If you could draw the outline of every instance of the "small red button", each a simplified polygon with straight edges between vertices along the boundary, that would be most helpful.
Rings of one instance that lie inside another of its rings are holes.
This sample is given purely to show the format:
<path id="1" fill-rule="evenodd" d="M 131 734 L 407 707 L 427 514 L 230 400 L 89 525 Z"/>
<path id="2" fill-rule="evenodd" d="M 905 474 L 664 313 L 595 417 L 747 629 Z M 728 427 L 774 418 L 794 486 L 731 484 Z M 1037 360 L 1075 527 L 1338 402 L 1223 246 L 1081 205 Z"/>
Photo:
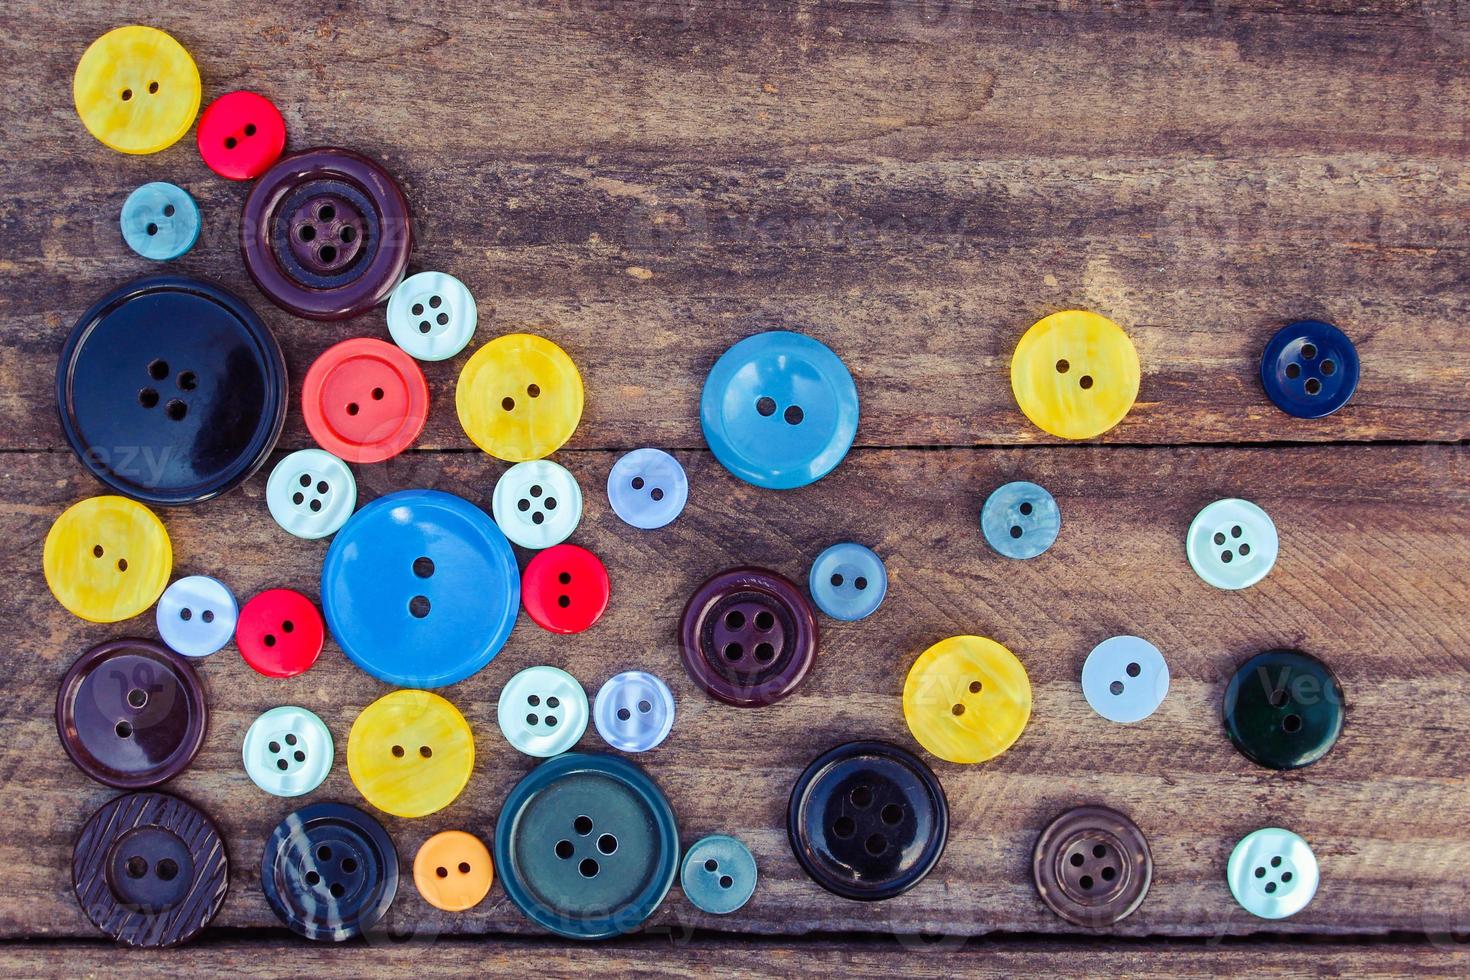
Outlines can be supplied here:
<path id="1" fill-rule="evenodd" d="M 568 634 L 580 632 L 592 626 L 605 611 L 609 598 L 609 580 L 602 562 L 586 549 L 571 544 L 561 544 L 539 552 L 527 565 L 522 578 L 522 601 L 528 615 L 540 626 L 555 633 Z"/>
<path id="2" fill-rule="evenodd" d="M 325 632 L 322 616 L 310 599 L 290 589 L 271 589 L 256 595 L 240 609 L 235 635 L 236 643 L 245 661 L 258 672 L 266 676 L 286 678 L 303 673 L 315 663 L 322 649 Z"/>
<path id="3" fill-rule="evenodd" d="M 426 421 L 430 393 L 424 375 L 412 357 L 394 345 L 372 338 L 353 338 L 329 348 L 313 363 L 305 377 L 302 406 L 306 425 L 313 438 L 324 449 L 349 462 L 372 463 L 387 459 L 405 450 L 421 432 Z"/>
<path id="4" fill-rule="evenodd" d="M 200 118 L 197 131 L 198 148 L 206 165 L 220 176 L 236 180 L 252 179 L 264 173 L 282 154 L 287 139 L 283 117 L 271 101 L 252 91 L 235 91 L 222 96 L 210 104 Z"/>

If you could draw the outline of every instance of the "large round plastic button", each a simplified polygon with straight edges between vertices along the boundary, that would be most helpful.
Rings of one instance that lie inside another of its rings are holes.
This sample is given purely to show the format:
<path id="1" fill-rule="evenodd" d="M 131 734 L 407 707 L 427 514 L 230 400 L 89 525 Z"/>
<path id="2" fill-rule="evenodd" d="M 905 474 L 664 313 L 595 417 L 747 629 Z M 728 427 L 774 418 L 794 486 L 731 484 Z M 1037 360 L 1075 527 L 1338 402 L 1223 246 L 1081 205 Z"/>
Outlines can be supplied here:
<path id="1" fill-rule="evenodd" d="M 350 778 L 367 801 L 379 809 L 399 817 L 421 817 L 435 812 L 455 801 L 469 780 L 474 764 L 474 741 L 469 726 L 457 708 L 447 700 L 428 691 L 400 690 L 386 695 L 366 707 L 354 722 L 349 735 L 347 759 Z"/>
<path id="2" fill-rule="evenodd" d="M 1269 573 L 1278 556 L 1278 535 L 1274 524 L 1265 511 L 1255 504 L 1241 499 L 1230 498 L 1216 501 L 1203 508 L 1194 519 L 1187 533 L 1186 550 L 1189 562 L 1200 578 L 1214 587 L 1227 590 L 1243 589 L 1255 584 Z"/>
<path id="3" fill-rule="evenodd" d="M 57 369 L 57 395 L 64 435 L 87 469 L 114 491 L 154 504 L 183 504 L 211 498 L 241 484 L 269 456 L 284 422 L 287 400 L 284 358 L 272 333 L 239 298 L 215 286 L 183 277 L 154 277 L 124 285 L 103 296 L 77 321 L 62 350 Z"/>
<path id="4" fill-rule="evenodd" d="M 127 619 L 142 613 L 157 600 L 167 584 L 172 568 L 172 545 L 163 524 L 148 508 L 120 496 L 99 496 L 77 502 L 60 515 L 49 530 L 43 549 L 43 566 L 48 587 L 57 600 L 72 613 L 91 622 L 109 623 Z"/>
<path id="5" fill-rule="evenodd" d="M 403 452 L 417 438 L 428 418 L 429 392 L 425 377 L 413 359 L 395 346 L 370 338 L 351 338 L 328 349 L 310 366 L 304 383 L 302 408 L 308 431 L 321 447 L 351 463 L 377 463 Z"/>
<path id="6" fill-rule="evenodd" d="M 957 636 L 940 641 L 923 652 L 913 664 L 905 682 L 903 697 L 904 716 L 916 740 L 928 751 L 951 763 L 979 763 L 1001 754 L 1017 740 L 1030 717 L 1032 697 L 1031 686 L 1024 667 L 1011 651 L 993 640 L 975 636 Z"/>
<path id="7" fill-rule="evenodd" d="M 543 458 L 558 449 L 570 438 L 581 418 L 584 401 L 583 381 L 573 361 L 557 344 L 536 335 L 511 334 L 494 339 L 479 349 L 462 368 L 456 391 L 456 409 L 464 431 L 479 448 L 493 456 L 513 463 Z"/>
<path id="8" fill-rule="evenodd" d="M 288 589 L 271 589 L 258 594 L 241 609 L 236 628 L 236 644 L 243 658 L 256 672 L 269 677 L 284 678 L 296 676 L 308 670 L 318 659 L 324 642 L 325 630 L 322 616 L 310 599 L 298 592 Z"/>
<path id="9" fill-rule="evenodd" d="M 356 504 L 357 492 L 355 477 L 343 460 L 322 450 L 307 449 L 294 452 L 282 459 L 272 471 L 266 487 L 267 504 L 273 518 L 288 533 L 304 539 L 317 539 L 335 533 L 350 517 Z"/>
<path id="10" fill-rule="evenodd" d="M 754 567 L 739 567 L 716 574 L 701 585 L 689 599 L 680 618 L 681 659 L 689 676 L 711 696 L 734 706 L 751 707 L 767 705 L 786 697 L 800 684 L 815 660 L 819 634 L 812 606 L 796 586 L 776 572 Z"/>
<path id="11" fill-rule="evenodd" d="M 829 546 L 814 561 L 809 574 L 809 589 L 818 608 L 832 618 L 845 621 L 860 620 L 873 613 L 885 597 L 887 586 L 886 568 L 877 554 L 863 545 L 847 542 Z"/>
<path id="12" fill-rule="evenodd" d="M 133 25 L 113 29 L 92 42 L 79 61 L 73 79 L 74 105 L 84 125 L 92 135 L 109 148 L 131 154 L 149 154 L 168 148 L 186 133 L 196 117 L 201 97 L 201 84 L 197 66 L 187 50 L 169 34 L 151 27 Z"/>
<path id="13" fill-rule="evenodd" d="M 657 908 L 674 882 L 679 860 L 678 832 L 673 811 L 657 785 L 637 765 L 617 757 L 598 754 L 568 753 L 537 766 L 513 788 L 499 812 L 494 845 L 495 862 L 508 897 L 533 922 L 557 934 L 576 939 L 601 939 L 636 930 Z"/>
<path id="14" fill-rule="evenodd" d="M 156 624 L 162 639 L 174 651 L 189 657 L 203 657 L 215 653 L 226 645 L 234 634 L 238 616 L 238 606 L 235 597 L 225 585 L 214 578 L 196 575 L 176 580 L 163 593 L 156 608 Z"/>
<path id="15" fill-rule="evenodd" d="M 1233 849 L 1227 865 L 1227 881 L 1234 898 L 1251 914 L 1267 919 L 1282 919 L 1300 912 L 1314 898 L 1319 882 L 1319 869 L 1315 855 L 1305 840 L 1293 832 L 1278 828 L 1262 828 L 1246 836 Z"/>
<path id="16" fill-rule="evenodd" d="M 201 115 L 197 131 L 197 143 L 202 159 L 211 170 L 227 179 L 244 180 L 257 178 L 278 160 L 285 146 L 286 132 L 283 116 L 270 100 L 254 92 L 241 90 L 228 93 L 214 100 Z"/>
<path id="17" fill-rule="evenodd" d="M 1109 926 L 1131 915 L 1143 902 L 1151 883 L 1152 859 L 1146 839 L 1137 825 L 1124 814 L 1102 806 L 1080 806 L 1061 813 L 1049 823 L 1034 845 L 1032 867 L 1034 883 L 1044 903 L 1061 918 L 1076 925 L 1091 928 Z"/>
<path id="18" fill-rule="evenodd" d="M 1335 412 L 1348 402 L 1354 393 L 1359 380 L 1360 368 L 1359 356 L 1352 341 L 1334 325 L 1319 320 L 1302 320 L 1289 324 L 1272 337 L 1264 350 L 1261 363 L 1261 380 L 1268 396 L 1284 412 L 1300 418 L 1319 418 Z"/>
<path id="19" fill-rule="evenodd" d="M 189 662 L 152 640 L 120 639 L 98 644 L 83 654 L 64 675 L 59 688 L 56 711 L 58 733 L 66 753 L 84 773 L 102 783 L 119 789 L 140 789 L 158 785 L 185 770 L 201 748 L 207 727 L 208 709 L 203 689 Z"/>
<path id="20" fill-rule="evenodd" d="M 123 238 L 130 248 L 143 258 L 159 261 L 173 260 L 188 252 L 198 240 L 201 224 L 199 209 L 192 197 L 176 185 L 165 182 L 151 182 L 135 189 L 125 201 L 121 212 L 120 223 Z"/>
<path id="21" fill-rule="evenodd" d="M 570 750 L 585 732 L 589 718 L 588 702 L 584 690 L 572 675 L 561 669 L 545 665 L 526 668 L 515 675 L 502 687 L 497 710 L 497 721 L 507 741 L 517 750 L 535 757 L 549 757 Z"/>
<path id="22" fill-rule="evenodd" d="M 1114 322 L 1093 312 L 1071 310 L 1054 313 L 1037 322 L 1021 337 L 1011 361 L 1011 385 L 1020 409 L 1033 423 L 1047 433 L 1069 439 L 1088 439 L 1103 434 L 1121 421 L 1133 405 L 1139 389 L 1140 369 L 1137 353 L 1127 334 Z"/>
<path id="23" fill-rule="evenodd" d="M 1085 660 L 1081 675 L 1082 688 L 1089 705 L 1101 716 L 1113 722 L 1132 723 L 1145 719 L 1155 712 L 1168 692 L 1170 677 L 1168 666 L 1161 653 L 1154 645 L 1136 636 L 1123 635 L 1109 638 L 1096 646 Z"/>
<path id="24" fill-rule="evenodd" d="M 948 806 L 942 787 L 930 769 L 913 754 L 883 741 L 856 741 L 837 746 L 815 759 L 797 780 L 790 797 L 787 821 L 788 837 L 797 860 L 813 880 L 835 894 L 854 900 L 879 900 L 894 897 L 916 886 L 940 860 L 948 836 Z"/>
<path id="25" fill-rule="evenodd" d="M 850 372 L 835 353 L 816 339 L 786 331 L 771 331 L 742 339 L 721 355 L 707 377 L 701 395 L 700 414 L 703 433 L 714 456 L 735 476 L 757 486 L 781 490 L 804 486 L 822 478 L 841 462 L 855 439 L 859 416 L 858 394 Z"/>
<path id="26" fill-rule="evenodd" d="M 422 898 L 433 907 L 450 912 L 459 912 L 475 907 L 487 896 L 493 882 L 493 865 L 489 851 L 477 837 L 463 831 L 451 830 L 438 833 L 426 840 L 415 856 L 413 870 L 415 884 Z"/>
<path id="27" fill-rule="evenodd" d="M 298 797 L 314 791 L 326 778 L 334 762 L 334 743 L 328 728 L 317 715 L 307 709 L 295 706 L 282 706 L 265 711 L 249 726 L 243 744 L 243 763 L 249 778 L 264 792 L 281 797 Z"/>
<path id="28" fill-rule="evenodd" d="M 319 802 L 290 813 L 272 832 L 263 849 L 260 873 L 262 891 L 273 912 L 288 928 L 307 939 L 338 942 L 351 939 L 371 929 L 386 913 L 396 895 L 399 873 L 397 852 L 387 832 L 375 819 L 352 806 Z"/>
<path id="29" fill-rule="evenodd" d="M 389 684 L 429 688 L 455 683 L 475 673 L 495 657 L 511 633 L 520 604 L 520 575 L 511 547 L 489 516 L 464 499 L 435 490 L 408 490 L 386 495 L 361 508 L 335 536 L 323 564 L 321 590 L 324 612 L 332 634 L 349 659 L 371 675 Z"/>
<path id="30" fill-rule="evenodd" d="M 684 894 L 696 908 L 706 913 L 722 915 L 735 912 L 748 902 L 757 884 L 757 868 L 753 855 L 741 841 L 727 835 L 711 835 L 698 841 L 689 848 L 683 859 L 680 878 Z"/>
<path id="31" fill-rule="evenodd" d="M 246 269 L 259 288 L 276 305 L 299 316 L 323 320 L 343 319 L 365 312 L 386 299 L 405 274 L 413 240 L 408 205 L 397 183 L 380 165 L 359 154 L 338 148 L 315 148 L 283 158 L 262 175 L 245 201 L 241 229 L 242 250 Z"/>
<path id="32" fill-rule="evenodd" d="M 125 946 L 152 948 L 177 946 L 193 939 L 211 922 L 222 904 L 228 888 L 228 860 L 223 840 L 211 817 L 193 805 L 166 794 L 149 792 L 127 795 L 108 801 L 92 815 L 77 838 L 72 859 L 72 883 L 78 902 L 89 919 L 106 935 Z"/>
<path id="33" fill-rule="evenodd" d="M 614 511 L 621 520 L 633 527 L 648 530 L 665 526 L 678 517 L 688 501 L 688 482 L 684 469 L 673 456 L 659 449 L 645 448 L 632 451 L 621 457 L 610 470 L 607 485 L 609 501 Z"/>
<path id="34" fill-rule="evenodd" d="M 590 627 L 603 615 L 609 599 L 609 580 L 602 562 L 590 552 L 576 545 L 560 544 L 539 553 L 527 564 L 522 581 L 522 600 L 528 614 L 537 624 L 550 631 L 565 634 L 577 633 Z"/>
<path id="35" fill-rule="evenodd" d="M 1016 481 L 1002 485 L 990 494 L 982 508 L 980 518 L 982 532 L 991 549 L 1008 558 L 1025 559 L 1036 557 L 1049 549 L 1058 537 L 1061 523 L 1060 511 L 1052 495 L 1036 483 Z"/>
<path id="36" fill-rule="evenodd" d="M 1245 756 L 1260 765 L 1279 770 L 1297 769 L 1319 760 L 1333 747 L 1343 728 L 1344 696 L 1335 674 L 1326 664 L 1311 655 L 1291 650 L 1271 650 L 1250 658 L 1241 665 L 1227 685 L 1223 704 L 1224 724 L 1231 741 Z"/>
<path id="37" fill-rule="evenodd" d="M 439 361 L 453 357 L 462 351 L 474 334 L 477 323 L 477 306 L 469 290 L 459 279 L 442 272 L 420 272 L 403 281 L 390 296 L 386 316 L 390 334 L 396 344 L 413 357 L 425 361 Z"/>
<path id="38" fill-rule="evenodd" d="M 648 751 L 662 743 L 671 731 L 675 716 L 675 703 L 671 691 L 660 678 L 642 671 L 626 671 L 613 676 L 599 690 L 594 703 L 593 716 L 598 733 L 612 748 L 631 753 Z"/>
<path id="39" fill-rule="evenodd" d="M 543 549 L 564 541 L 578 526 L 582 511 L 582 496 L 578 482 L 564 466 L 548 460 L 535 460 L 514 465 L 504 472 L 497 482 L 492 499 L 492 510 L 497 524 L 512 542 L 528 549 Z"/>

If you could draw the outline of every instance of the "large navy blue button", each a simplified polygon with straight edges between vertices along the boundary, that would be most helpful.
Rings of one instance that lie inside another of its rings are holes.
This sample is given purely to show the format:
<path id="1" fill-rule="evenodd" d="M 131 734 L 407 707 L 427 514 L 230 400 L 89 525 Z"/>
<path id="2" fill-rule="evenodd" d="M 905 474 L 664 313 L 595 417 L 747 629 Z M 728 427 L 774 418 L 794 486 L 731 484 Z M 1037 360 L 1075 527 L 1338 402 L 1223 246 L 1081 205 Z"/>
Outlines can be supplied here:
<path id="1" fill-rule="evenodd" d="M 80 317 L 63 347 L 57 369 L 57 396 L 64 435 L 85 466 L 115 492 L 152 504 L 182 504 L 211 498 L 241 483 L 268 457 L 285 419 L 287 399 L 284 359 L 272 333 L 243 301 L 219 287 L 188 278 L 164 276 L 139 280 L 108 292 Z"/>
<path id="2" fill-rule="evenodd" d="M 399 873 L 397 852 L 387 832 L 374 818 L 353 807 L 335 803 L 318 803 L 290 813 L 267 838 L 261 861 L 261 886 L 270 908 L 287 927 L 310 940 L 345 941 L 370 929 L 384 916 L 396 895 Z"/>
<path id="3" fill-rule="evenodd" d="M 1334 325 L 1318 320 L 1302 320 L 1291 323 L 1277 332 L 1266 346 L 1261 363 L 1261 379 L 1268 396 L 1281 409 L 1291 415 L 1303 418 L 1319 418 L 1335 412 L 1349 401 L 1359 381 L 1360 365 L 1358 354 L 1352 341 Z"/>
<path id="4" fill-rule="evenodd" d="M 497 654 L 511 633 L 520 603 L 520 575 L 510 544 L 489 515 L 460 497 L 434 490 L 407 490 L 386 495 L 361 508 L 337 533 L 324 561 L 321 582 L 322 605 L 329 631 L 348 657 L 370 675 L 388 683 L 411 688 L 434 688 L 454 683 L 477 672 Z"/>

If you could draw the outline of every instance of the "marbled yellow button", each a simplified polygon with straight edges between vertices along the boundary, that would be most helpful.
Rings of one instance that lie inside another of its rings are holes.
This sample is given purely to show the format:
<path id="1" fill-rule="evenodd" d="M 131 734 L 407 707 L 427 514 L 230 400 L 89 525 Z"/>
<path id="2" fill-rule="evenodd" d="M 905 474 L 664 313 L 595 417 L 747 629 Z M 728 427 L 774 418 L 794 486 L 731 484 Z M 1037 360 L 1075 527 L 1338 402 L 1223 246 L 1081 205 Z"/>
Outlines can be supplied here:
<path id="1" fill-rule="evenodd" d="M 463 911 L 478 905 L 488 893 L 493 881 L 493 869 L 491 856 L 484 843 L 476 837 L 463 831 L 451 830 L 432 835 L 420 848 L 413 863 L 414 882 L 423 899 L 434 907 L 451 912 Z"/>
<path id="2" fill-rule="evenodd" d="M 382 697 L 364 709 L 351 727 L 347 750 L 348 771 L 352 781 L 368 802 L 391 815 L 409 818 L 435 813 L 455 800 L 468 782 L 474 763 L 474 743 L 470 728 L 457 708 L 441 696 L 422 690 L 399 690 Z"/>
<path id="3" fill-rule="evenodd" d="M 74 102 L 79 116 L 90 133 L 108 147 L 129 154 L 150 154 L 167 148 L 189 131 L 197 113 L 202 95 L 198 68 L 188 51 L 170 35 L 155 28 L 133 25 L 110 30 L 91 44 L 78 62 L 73 81 Z"/>
<path id="4" fill-rule="evenodd" d="M 1000 754 L 1016 741 L 1029 719 L 1031 708 L 1031 688 L 1024 666 L 1008 649 L 991 639 L 974 636 L 957 636 L 940 641 L 922 653 L 911 668 L 904 687 L 903 710 L 912 734 L 926 750 L 947 761 L 959 763 L 981 763 Z"/>
<path id="5" fill-rule="evenodd" d="M 110 623 L 130 618 L 147 610 L 165 590 L 172 568 L 171 541 L 161 521 L 146 507 L 127 498 L 109 495 L 90 498 L 73 505 L 55 520 L 44 543 L 43 565 L 48 587 L 62 605 L 77 616 L 93 622 Z"/>
<path id="6" fill-rule="evenodd" d="M 1070 439 L 1085 439 L 1097 436 L 1114 427 L 1129 411 L 1138 395 L 1140 368 L 1137 353 L 1127 334 L 1114 322 L 1093 312 L 1071 310 L 1055 313 L 1037 322 L 1022 336 L 1011 361 L 1011 384 L 1019 407 L 1034 424 L 1050 434 Z"/>
<path id="7" fill-rule="evenodd" d="M 542 337 L 526 334 L 511 334 L 496 338 L 479 349 L 464 366 L 457 385 L 456 403 L 459 420 L 469 438 L 484 451 L 505 461 L 520 462 L 543 458 L 562 446 L 571 436 L 581 417 L 584 401 L 583 381 L 573 361 L 558 345 Z"/>

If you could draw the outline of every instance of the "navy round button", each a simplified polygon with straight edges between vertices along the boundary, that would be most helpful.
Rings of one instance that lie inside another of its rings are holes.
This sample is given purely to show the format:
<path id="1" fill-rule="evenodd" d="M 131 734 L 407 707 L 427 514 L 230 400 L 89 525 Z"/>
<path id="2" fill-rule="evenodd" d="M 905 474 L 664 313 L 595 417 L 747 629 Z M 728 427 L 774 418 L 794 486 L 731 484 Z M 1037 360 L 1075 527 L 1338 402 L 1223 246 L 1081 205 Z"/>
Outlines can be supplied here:
<path id="1" fill-rule="evenodd" d="M 121 286 L 104 295 L 78 320 L 63 347 L 57 369 L 57 396 L 64 436 L 88 470 L 115 492 L 152 504 L 183 504 L 211 498 L 242 483 L 268 456 L 283 426 L 287 403 L 285 363 L 273 334 L 243 301 L 219 287 L 184 277 L 153 277 Z"/>
<path id="2" fill-rule="evenodd" d="M 981 510 L 981 528 L 987 543 L 998 553 L 1008 558 L 1027 559 L 1040 555 L 1051 547 L 1059 533 L 1061 521 L 1060 511 L 1052 495 L 1036 483 L 1016 481 L 998 487 L 986 500 Z"/>
<path id="3" fill-rule="evenodd" d="M 396 895 L 399 873 L 397 852 L 387 832 L 374 818 L 350 806 L 334 803 L 318 803 L 292 812 L 277 826 L 267 840 L 262 856 L 260 877 L 262 890 L 273 912 L 289 929 L 311 940 L 344 941 L 371 929 L 385 914 Z"/>
<path id="4" fill-rule="evenodd" d="M 388 683 L 411 688 L 436 688 L 468 678 L 495 657 L 510 635 L 520 604 L 520 575 L 510 544 L 489 515 L 460 497 L 434 490 L 404 490 L 381 497 L 359 510 L 337 533 L 327 553 L 322 569 L 321 600 L 329 631 L 348 657 L 370 675 Z"/>
<path id="5" fill-rule="evenodd" d="M 1335 412 L 1350 400 L 1359 381 L 1360 369 L 1359 357 L 1353 342 L 1334 325 L 1318 320 L 1300 320 L 1287 325 L 1275 334 L 1265 347 L 1260 368 L 1262 383 L 1269 397 L 1284 412 L 1300 418 L 1319 418 Z"/>
<path id="6" fill-rule="evenodd" d="M 688 496 L 688 481 L 684 470 L 675 458 L 663 450 L 644 447 L 625 454 L 612 466 L 607 483 L 607 493 L 614 512 L 626 523 L 639 529 L 650 530 L 665 526 L 679 516 L 686 504 Z"/>
<path id="7" fill-rule="evenodd" d="M 874 612 L 885 597 L 887 585 L 886 569 L 878 555 L 865 546 L 850 542 L 831 545 L 817 557 L 810 570 L 809 587 L 815 603 L 823 613 L 835 619 L 846 621 L 860 620 Z"/>

